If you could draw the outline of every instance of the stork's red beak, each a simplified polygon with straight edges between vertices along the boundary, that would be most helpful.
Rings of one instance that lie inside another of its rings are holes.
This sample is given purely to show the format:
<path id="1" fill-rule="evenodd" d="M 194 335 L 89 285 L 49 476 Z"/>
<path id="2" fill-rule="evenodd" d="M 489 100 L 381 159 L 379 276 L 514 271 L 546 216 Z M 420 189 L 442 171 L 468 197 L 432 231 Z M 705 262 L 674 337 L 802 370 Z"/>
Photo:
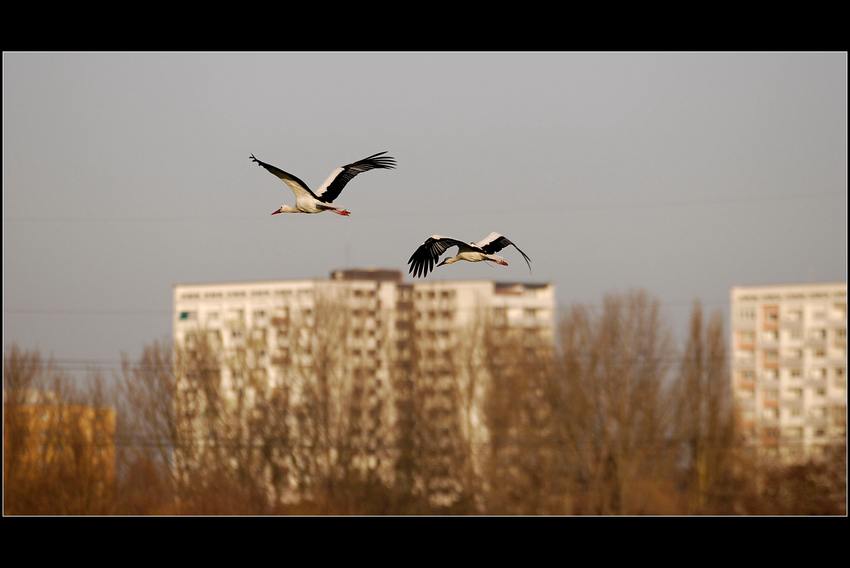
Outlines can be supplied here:
<path id="1" fill-rule="evenodd" d="M 277 210 L 273 212 L 272 215 L 277 214 L 282 212 L 279 210 Z"/>

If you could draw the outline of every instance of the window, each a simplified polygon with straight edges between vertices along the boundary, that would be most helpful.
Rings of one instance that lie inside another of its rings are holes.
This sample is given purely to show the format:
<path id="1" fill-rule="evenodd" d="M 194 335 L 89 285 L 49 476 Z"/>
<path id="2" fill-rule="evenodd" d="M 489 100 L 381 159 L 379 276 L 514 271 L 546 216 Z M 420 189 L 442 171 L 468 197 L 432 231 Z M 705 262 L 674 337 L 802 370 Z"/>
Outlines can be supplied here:
<path id="1" fill-rule="evenodd" d="M 737 314 L 737 318 L 742 321 L 755 321 L 755 309 L 751 307 L 747 307 L 745 308 L 740 308 Z"/>
<path id="2" fill-rule="evenodd" d="M 798 349 L 788 349 L 785 355 L 787 359 L 796 360 L 802 359 L 803 354 L 802 350 Z"/>
<path id="3" fill-rule="evenodd" d="M 752 350 L 742 350 L 737 353 L 737 358 L 741 361 L 746 363 L 749 362 L 753 362 L 755 358 L 755 352 Z"/>
<path id="4" fill-rule="evenodd" d="M 803 431 L 802 427 L 792 427 L 785 429 L 785 438 L 798 439 L 803 437 Z"/>

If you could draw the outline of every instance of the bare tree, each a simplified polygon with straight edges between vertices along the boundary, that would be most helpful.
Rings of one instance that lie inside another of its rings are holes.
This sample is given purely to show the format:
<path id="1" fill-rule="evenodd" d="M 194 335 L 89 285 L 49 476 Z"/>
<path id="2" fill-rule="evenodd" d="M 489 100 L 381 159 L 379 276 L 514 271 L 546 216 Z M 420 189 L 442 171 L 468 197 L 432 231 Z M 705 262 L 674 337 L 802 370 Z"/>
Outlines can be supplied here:
<path id="1" fill-rule="evenodd" d="M 488 501 L 488 512 L 502 514 L 564 514 L 565 474 L 563 454 L 558 451 L 551 406 L 546 392 L 553 379 L 552 345 L 548 337 L 541 337 L 537 328 L 512 328 L 491 320 L 487 326 L 483 344 L 485 350 L 484 365 L 488 372 L 486 407 L 486 422 L 489 434 Z"/>
<path id="2" fill-rule="evenodd" d="M 396 420 L 394 443 L 396 447 L 394 500 L 398 512 L 424 514 L 436 512 L 444 514 L 468 513 L 475 512 L 470 445 L 470 438 L 465 431 L 468 420 L 471 393 L 463 386 L 475 378 L 464 377 L 461 361 L 467 354 L 469 346 L 460 339 L 463 334 L 454 327 L 454 305 L 441 294 L 427 293 L 416 301 L 410 319 L 401 322 L 392 364 Z"/>
<path id="3" fill-rule="evenodd" d="M 689 335 L 678 376 L 678 389 L 679 407 L 677 431 L 687 450 L 689 495 L 688 512 L 692 514 L 719 513 L 725 512 L 723 504 L 730 496 L 724 495 L 734 461 L 736 449 L 735 423 L 725 339 L 723 332 L 723 318 L 718 310 L 713 313 L 708 323 L 704 328 L 701 302 L 696 301 L 692 310 Z"/>
<path id="4" fill-rule="evenodd" d="M 644 291 L 621 295 L 606 294 L 600 314 L 584 306 L 573 306 L 560 322 L 561 356 L 559 373 L 550 385 L 549 397 L 554 408 L 559 440 L 566 450 L 575 479 L 582 488 L 583 499 L 577 501 L 577 512 L 626 514 L 652 512 L 641 500 L 647 489 L 640 484 L 663 482 L 672 456 L 669 439 L 673 416 L 670 395 L 666 386 L 673 351 L 671 337 L 661 318 L 659 304 Z"/>
<path id="5" fill-rule="evenodd" d="M 51 362 L 44 364 L 38 351 L 23 351 L 13 343 L 4 354 L 4 514 L 104 514 L 111 511 L 114 497 L 114 451 L 115 413 L 108 405 L 102 377 L 96 374 L 88 375 L 86 389 L 77 389 L 70 377 L 56 370 Z"/>

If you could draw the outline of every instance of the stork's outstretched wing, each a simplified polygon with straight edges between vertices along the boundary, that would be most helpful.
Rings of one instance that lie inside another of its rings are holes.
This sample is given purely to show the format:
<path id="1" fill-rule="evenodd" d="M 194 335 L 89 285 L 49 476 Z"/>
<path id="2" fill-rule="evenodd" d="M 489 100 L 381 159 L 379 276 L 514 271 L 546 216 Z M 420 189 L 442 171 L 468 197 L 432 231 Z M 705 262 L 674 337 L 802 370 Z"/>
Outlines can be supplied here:
<path id="1" fill-rule="evenodd" d="M 488 254 L 494 254 L 509 246 L 514 246 L 522 255 L 526 261 L 531 273 L 530 258 L 511 241 L 499 233 L 493 232 L 485 238 L 475 244 Z"/>
<path id="2" fill-rule="evenodd" d="M 271 173 L 282 180 L 290 187 L 297 198 L 305 193 L 315 198 L 317 197 L 301 179 L 272 165 L 268 164 L 257 159 L 252 154 L 250 158 Z"/>
<path id="3" fill-rule="evenodd" d="M 322 185 L 315 193 L 318 198 L 328 203 L 333 202 L 339 195 L 348 182 L 360 173 L 375 169 L 391 169 L 395 168 L 396 163 L 394 158 L 386 156 L 380 157 L 387 151 L 376 154 L 334 170 Z"/>
<path id="4" fill-rule="evenodd" d="M 428 272 L 432 270 L 439 258 L 445 251 L 454 246 L 464 247 L 469 245 L 456 239 L 439 235 L 434 235 L 430 237 L 413 253 L 408 262 L 410 266 L 409 273 L 417 277 L 425 276 Z"/>

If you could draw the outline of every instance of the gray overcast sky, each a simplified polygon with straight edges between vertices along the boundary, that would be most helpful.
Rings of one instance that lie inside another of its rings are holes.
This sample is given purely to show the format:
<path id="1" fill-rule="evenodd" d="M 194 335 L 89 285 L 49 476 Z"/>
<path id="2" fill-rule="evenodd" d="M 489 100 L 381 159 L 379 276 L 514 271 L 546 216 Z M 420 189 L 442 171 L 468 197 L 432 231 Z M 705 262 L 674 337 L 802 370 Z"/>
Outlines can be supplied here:
<path id="1" fill-rule="evenodd" d="M 462 263 L 440 268 L 427 278 L 555 282 L 559 304 L 600 303 L 604 293 L 643 288 L 662 302 L 675 332 L 681 337 L 693 299 L 727 311 L 730 286 L 847 280 L 847 53 L 241 53 L 3 53 L 3 341 L 68 360 L 118 361 L 121 351 L 137 358 L 143 344 L 171 335 L 172 285 L 180 283 L 328 277 L 330 270 L 347 267 L 404 268 L 412 251 L 433 233 L 476 241 L 495 230 L 509 237 L 532 258 L 533 275 L 513 248 L 504 251 L 509 267 Z M 248 159 L 250 154 L 298 176 L 315 189 L 335 167 L 385 149 L 398 160 L 398 169 L 364 173 L 349 184 L 338 200 L 352 215 L 270 215 L 295 197 L 285 185 Z"/>

